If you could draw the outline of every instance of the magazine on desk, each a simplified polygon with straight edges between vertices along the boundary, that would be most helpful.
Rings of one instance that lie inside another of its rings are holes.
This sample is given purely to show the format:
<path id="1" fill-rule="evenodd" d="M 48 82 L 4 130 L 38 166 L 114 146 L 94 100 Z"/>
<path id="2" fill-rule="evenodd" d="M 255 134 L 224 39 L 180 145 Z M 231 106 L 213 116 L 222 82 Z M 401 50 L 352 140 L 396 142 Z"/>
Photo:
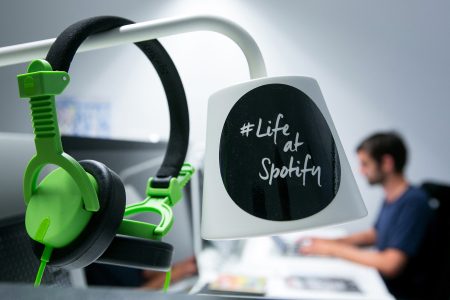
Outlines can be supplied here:
<path id="1" fill-rule="evenodd" d="M 358 293 L 362 293 L 361 289 L 358 286 L 353 280 L 344 278 L 330 277 L 309 276 L 297 275 L 293 275 L 286 278 L 286 284 L 290 289 L 297 290 L 303 290 L 333 292 Z"/>

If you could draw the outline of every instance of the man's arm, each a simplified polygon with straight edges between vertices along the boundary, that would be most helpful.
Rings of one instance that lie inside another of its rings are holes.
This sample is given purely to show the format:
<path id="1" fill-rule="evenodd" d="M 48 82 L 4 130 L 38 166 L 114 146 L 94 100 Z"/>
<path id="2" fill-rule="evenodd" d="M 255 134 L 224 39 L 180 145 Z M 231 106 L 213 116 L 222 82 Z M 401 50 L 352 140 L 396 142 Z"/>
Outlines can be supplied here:
<path id="1" fill-rule="evenodd" d="M 403 251 L 393 248 L 389 248 L 382 251 L 371 251 L 359 249 L 357 247 L 350 245 L 333 241 L 330 241 L 313 239 L 311 245 L 303 247 L 300 251 L 304 254 L 314 254 L 325 255 L 343 258 L 351 261 L 375 268 L 386 277 L 396 277 L 405 265 L 406 265 L 407 257 Z"/>
<path id="2" fill-rule="evenodd" d="M 356 233 L 343 238 L 335 239 L 334 241 L 341 243 L 348 244 L 346 245 L 363 246 L 371 246 L 375 244 L 376 240 L 376 232 L 375 228 L 372 228 L 365 231 Z"/>
<path id="3" fill-rule="evenodd" d="M 324 241 L 329 241 L 336 242 L 349 245 L 358 246 L 371 246 L 375 244 L 376 240 L 376 232 L 375 228 L 371 228 L 371 229 L 353 234 L 343 238 L 333 239 L 328 239 L 314 238 L 314 240 L 319 241 L 319 240 Z M 308 238 L 306 238 L 301 239 L 304 240 Z"/>

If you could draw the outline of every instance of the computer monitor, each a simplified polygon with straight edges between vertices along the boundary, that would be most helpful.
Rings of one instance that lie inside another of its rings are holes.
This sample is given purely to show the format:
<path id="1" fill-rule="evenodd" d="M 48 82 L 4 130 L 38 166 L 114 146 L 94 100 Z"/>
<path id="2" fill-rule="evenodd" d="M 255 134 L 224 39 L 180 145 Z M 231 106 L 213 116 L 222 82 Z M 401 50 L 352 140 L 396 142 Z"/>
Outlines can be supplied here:
<path id="1" fill-rule="evenodd" d="M 23 200 L 23 174 L 28 162 L 35 153 L 34 141 L 32 135 L 26 134 L 0 133 L 0 188 L 1 192 L 0 201 L 0 221 L 16 217 L 25 213 L 25 204 Z"/>

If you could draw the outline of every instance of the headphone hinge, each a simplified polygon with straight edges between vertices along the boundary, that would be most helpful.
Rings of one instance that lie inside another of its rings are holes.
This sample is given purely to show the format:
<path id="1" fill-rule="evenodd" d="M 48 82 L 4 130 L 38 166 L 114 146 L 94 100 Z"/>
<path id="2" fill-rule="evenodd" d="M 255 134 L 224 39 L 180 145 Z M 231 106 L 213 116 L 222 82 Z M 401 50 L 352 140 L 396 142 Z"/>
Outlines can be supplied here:
<path id="1" fill-rule="evenodd" d="M 179 173 L 178 177 L 174 177 L 170 176 L 166 177 L 151 177 L 148 182 L 147 189 L 147 196 L 151 198 L 167 198 L 166 203 L 167 205 L 172 206 L 176 204 L 182 197 L 182 190 L 189 180 L 194 172 L 194 169 L 189 163 L 184 163 Z"/>

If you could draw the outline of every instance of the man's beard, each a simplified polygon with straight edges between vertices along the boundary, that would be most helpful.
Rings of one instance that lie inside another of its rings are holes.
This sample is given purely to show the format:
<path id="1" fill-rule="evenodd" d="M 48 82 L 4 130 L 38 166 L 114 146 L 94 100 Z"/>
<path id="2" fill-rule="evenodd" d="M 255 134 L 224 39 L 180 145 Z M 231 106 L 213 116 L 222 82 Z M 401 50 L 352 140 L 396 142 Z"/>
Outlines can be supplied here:
<path id="1" fill-rule="evenodd" d="M 384 183 L 386 179 L 386 175 L 380 170 L 379 169 L 374 177 L 375 178 L 369 178 L 368 180 L 369 184 L 373 186 L 374 185 L 382 184 Z"/>

